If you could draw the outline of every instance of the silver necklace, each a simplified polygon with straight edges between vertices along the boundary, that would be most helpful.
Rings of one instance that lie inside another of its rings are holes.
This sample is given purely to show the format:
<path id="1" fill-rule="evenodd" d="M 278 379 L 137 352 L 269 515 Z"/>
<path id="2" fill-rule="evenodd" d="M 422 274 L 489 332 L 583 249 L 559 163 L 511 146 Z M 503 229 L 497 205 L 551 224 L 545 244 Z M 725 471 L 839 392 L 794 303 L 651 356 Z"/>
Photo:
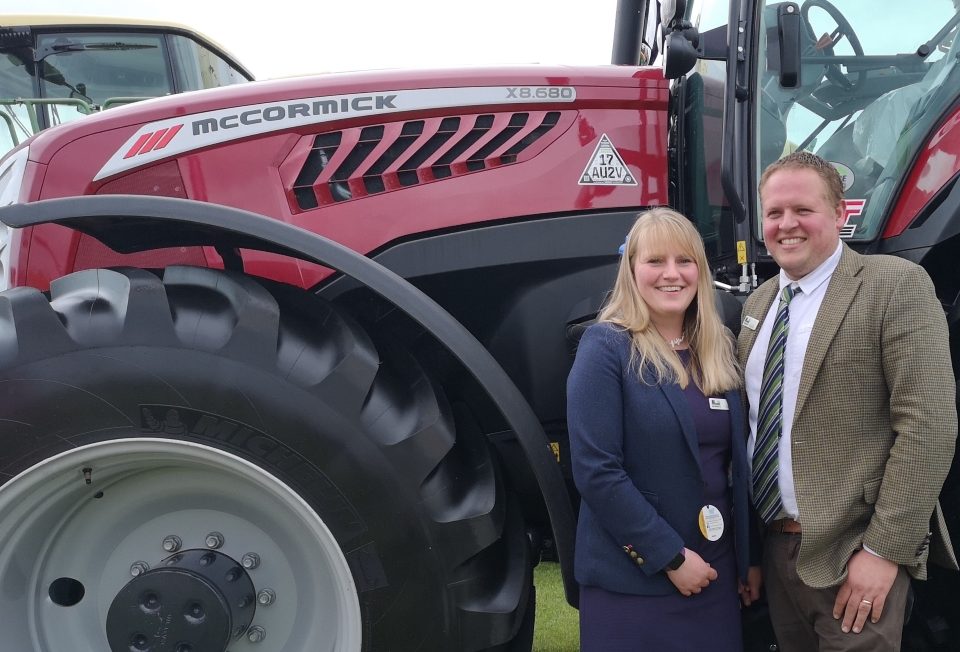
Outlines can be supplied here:
<path id="1" fill-rule="evenodd" d="M 679 337 L 671 339 L 668 342 L 672 349 L 676 349 L 685 339 L 685 335 L 682 333 Z"/>

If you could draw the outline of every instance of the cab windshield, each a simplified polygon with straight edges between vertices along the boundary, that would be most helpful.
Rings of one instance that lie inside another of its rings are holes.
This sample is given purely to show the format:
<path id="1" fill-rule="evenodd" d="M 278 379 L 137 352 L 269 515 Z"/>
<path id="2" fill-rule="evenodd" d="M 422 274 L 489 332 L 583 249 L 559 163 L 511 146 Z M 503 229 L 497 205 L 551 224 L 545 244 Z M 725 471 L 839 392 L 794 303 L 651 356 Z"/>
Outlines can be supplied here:
<path id="1" fill-rule="evenodd" d="M 80 34 L 63 33 L 38 36 L 35 47 L 6 52 L 0 61 L 0 90 L 5 130 L 6 149 L 40 129 L 69 121 L 98 110 L 148 97 L 162 96 L 173 91 L 163 38 L 156 34 L 141 35 L 112 33 Z"/>
<path id="2" fill-rule="evenodd" d="M 757 176 L 769 163 L 794 150 L 808 150 L 833 163 L 843 176 L 847 218 L 840 237 L 850 240 L 868 241 L 877 237 L 892 196 L 928 133 L 960 92 L 960 40 L 957 36 L 960 14 L 953 0 L 931 0 L 922 3 L 878 3 L 874 0 L 807 0 L 801 4 L 801 68 L 798 88 L 783 88 L 779 82 L 779 45 L 777 31 L 777 8 L 783 3 L 768 3 L 762 8 L 757 81 Z"/>

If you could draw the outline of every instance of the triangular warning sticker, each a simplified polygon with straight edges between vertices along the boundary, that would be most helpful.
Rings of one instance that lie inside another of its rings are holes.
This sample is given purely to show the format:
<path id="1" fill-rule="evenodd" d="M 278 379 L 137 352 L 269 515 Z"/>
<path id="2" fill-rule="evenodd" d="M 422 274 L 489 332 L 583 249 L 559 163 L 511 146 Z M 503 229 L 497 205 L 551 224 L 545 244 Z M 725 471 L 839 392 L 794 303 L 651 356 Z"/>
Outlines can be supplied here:
<path id="1" fill-rule="evenodd" d="M 616 185 L 635 186 L 639 184 L 633 175 L 628 169 L 623 159 L 606 134 L 603 134 L 580 178 L 579 185 Z"/>

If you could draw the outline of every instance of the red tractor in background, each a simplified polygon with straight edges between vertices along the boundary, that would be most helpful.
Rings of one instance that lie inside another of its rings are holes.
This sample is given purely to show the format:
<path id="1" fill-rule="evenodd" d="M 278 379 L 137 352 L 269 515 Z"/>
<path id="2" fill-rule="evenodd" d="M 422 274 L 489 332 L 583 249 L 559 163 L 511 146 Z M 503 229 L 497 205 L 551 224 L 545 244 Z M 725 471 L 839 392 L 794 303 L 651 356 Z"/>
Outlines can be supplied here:
<path id="1" fill-rule="evenodd" d="M 103 17 L 2 15 L 0 19 L 0 110 L 0 145 L 4 153 L 38 131 L 110 108 L 149 98 L 246 82 L 253 76 L 233 57 L 210 39 L 185 26 L 173 23 Z"/>
<path id="2" fill-rule="evenodd" d="M 960 212 L 957 12 L 948 1 L 920 16 L 900 6 L 878 21 L 875 9 L 857 1 L 652 3 L 620 2 L 614 66 L 513 68 L 347 74 L 263 82 L 151 100 L 45 131 L 16 147 L 0 164 L 0 220 L 12 228 L 0 310 L 0 612 L 5 646 L 20 650 L 274 650 L 530 650 L 534 609 L 532 569 L 546 548 L 560 562 L 570 603 L 577 602 L 571 566 L 574 512 L 566 470 L 564 383 L 578 335 L 602 303 L 613 278 L 619 245 L 639 209 L 669 203 L 691 217 L 705 238 L 719 281 L 744 294 L 775 269 L 759 238 L 755 186 L 762 167 L 790 149 L 813 149 L 844 173 L 849 219 L 843 236 L 857 249 L 905 255 L 928 268 L 955 332 L 960 284 L 953 269 Z M 933 570 L 930 582 L 919 586 L 904 650 L 957 649 L 956 573 Z M 775 646 L 760 612 L 745 613 L 750 650 Z M 960 506 L 952 475 L 941 498 L 956 537 Z M 738 302 L 724 294 L 725 312 L 736 325 Z"/>

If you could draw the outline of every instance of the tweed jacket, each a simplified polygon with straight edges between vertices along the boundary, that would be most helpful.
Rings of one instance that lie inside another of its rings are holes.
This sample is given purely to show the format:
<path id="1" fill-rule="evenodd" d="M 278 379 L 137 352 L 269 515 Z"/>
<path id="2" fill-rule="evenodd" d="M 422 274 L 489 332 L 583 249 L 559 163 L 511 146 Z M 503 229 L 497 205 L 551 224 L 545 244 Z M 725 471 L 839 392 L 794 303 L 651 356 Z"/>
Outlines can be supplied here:
<path id="1" fill-rule="evenodd" d="M 899 258 L 878 255 L 862 256 L 844 245 L 839 265 L 831 278 L 811 333 L 801 372 L 791 439 L 794 481 L 803 536 L 797 563 L 799 578 L 812 587 L 834 586 L 845 580 L 850 556 L 863 546 L 905 567 L 914 578 L 925 579 L 928 554 L 940 564 L 957 567 L 937 497 L 952 460 L 957 432 L 955 390 L 945 317 L 928 274 L 919 266 Z M 762 322 L 778 292 L 778 277 L 766 281 L 744 305 L 744 323 L 750 317 Z M 759 329 L 741 328 L 738 350 L 740 362 L 745 366 Z"/>
<path id="2" fill-rule="evenodd" d="M 702 539 L 697 520 L 704 501 L 698 432 L 682 389 L 676 383 L 644 384 L 629 365 L 631 342 L 629 334 L 607 322 L 590 325 L 581 339 L 568 382 L 568 424 L 573 475 L 582 497 L 575 549 L 575 576 L 579 583 L 616 592 L 639 595 L 664 595 L 677 593 L 662 569 L 682 548 Z M 749 498 L 744 423 L 739 391 L 734 389 L 724 393 L 733 436 L 730 474 L 732 523 L 727 523 L 725 536 L 733 536 L 739 574 L 745 578 L 749 561 Z M 623 551 L 629 545 L 638 557 L 632 558 Z"/>

